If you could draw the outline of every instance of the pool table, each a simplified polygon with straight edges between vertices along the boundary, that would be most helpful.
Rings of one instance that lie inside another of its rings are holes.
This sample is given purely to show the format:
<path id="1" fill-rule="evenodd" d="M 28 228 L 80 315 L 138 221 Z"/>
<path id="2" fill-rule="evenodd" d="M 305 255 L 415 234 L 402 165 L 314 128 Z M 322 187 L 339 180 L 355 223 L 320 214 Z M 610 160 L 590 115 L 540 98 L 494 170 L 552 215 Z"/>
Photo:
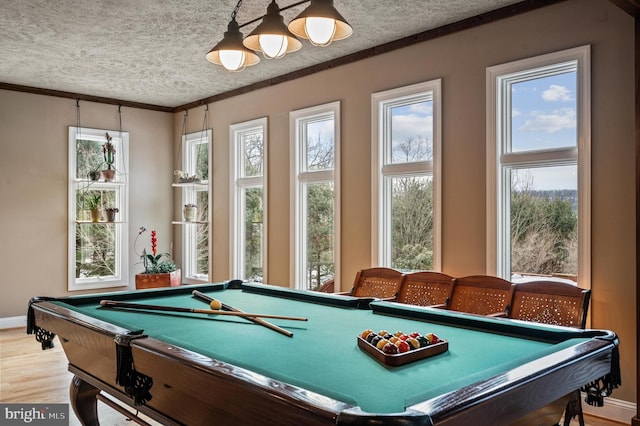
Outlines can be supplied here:
<path id="1" fill-rule="evenodd" d="M 618 340 L 614 332 L 599 330 L 577 330 L 467 314 L 340 295 L 298 291 L 276 286 L 235 281 L 220 283 L 56 298 L 34 298 L 29 304 L 28 329 L 46 349 L 57 334 L 75 376 L 71 385 L 71 406 L 84 425 L 98 424 L 96 398 L 105 394 L 165 424 L 204 425 L 431 425 L 506 424 L 591 382 L 611 390 L 619 379 Z M 358 346 L 357 337 L 364 329 L 432 333 L 448 342 L 448 351 L 393 367 Z M 192 294 L 194 290 L 246 312 L 304 317 L 308 321 L 267 320 L 294 333 L 288 336 L 241 317 L 173 312 L 103 308 L 99 302 L 105 300 L 207 309 L 206 303 Z"/>

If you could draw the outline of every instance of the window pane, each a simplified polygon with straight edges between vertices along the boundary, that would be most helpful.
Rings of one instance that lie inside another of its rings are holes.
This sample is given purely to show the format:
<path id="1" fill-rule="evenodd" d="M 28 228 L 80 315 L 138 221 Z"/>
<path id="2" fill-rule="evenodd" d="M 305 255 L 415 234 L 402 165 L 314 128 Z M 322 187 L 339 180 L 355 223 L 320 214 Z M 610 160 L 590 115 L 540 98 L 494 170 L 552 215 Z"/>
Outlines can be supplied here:
<path id="1" fill-rule="evenodd" d="M 511 170 L 511 255 L 512 275 L 533 274 L 563 274 L 576 275 L 578 266 L 577 197 L 577 165 L 569 165 Z"/>
<path id="2" fill-rule="evenodd" d="M 200 275 L 208 275 L 209 271 L 209 242 L 208 238 L 209 234 L 209 227 L 208 223 L 196 225 L 196 267 L 195 274 Z M 206 222 L 208 219 L 208 191 L 198 191 L 196 194 L 198 210 L 198 221 Z"/>
<path id="3" fill-rule="evenodd" d="M 250 132 L 242 134 L 241 141 L 241 146 L 243 155 L 242 172 L 241 177 L 261 176 L 263 172 L 263 140 L 262 129 L 258 132 Z"/>
<path id="4" fill-rule="evenodd" d="M 307 257 L 306 262 L 307 286 L 308 290 L 316 290 L 325 282 L 334 278 L 334 187 L 333 182 L 306 184 L 306 204 L 307 208 L 306 227 L 306 249 Z"/>
<path id="5" fill-rule="evenodd" d="M 304 129 L 306 138 L 305 137 L 306 144 L 305 167 L 305 171 L 329 170 L 334 168 L 334 119 L 330 118 L 322 120 L 307 122 Z"/>
<path id="6" fill-rule="evenodd" d="M 76 220 L 79 220 L 83 221 L 90 220 L 89 211 L 95 208 L 100 211 L 101 219 L 99 220 L 105 220 L 104 213 L 104 209 L 108 207 L 119 207 L 116 201 L 116 191 L 107 189 L 88 189 L 84 188 L 76 190 Z"/>
<path id="7" fill-rule="evenodd" d="M 431 176 L 414 176 L 412 177 L 387 177 L 391 185 L 391 228 L 391 245 L 392 267 L 400 269 L 432 269 L 433 261 L 433 180 Z"/>
<path id="8" fill-rule="evenodd" d="M 262 251 L 263 247 L 263 191 L 261 187 L 243 189 L 243 195 L 244 215 L 245 221 L 244 244 L 243 242 L 245 266 L 244 267 L 244 279 L 262 282 L 263 280 L 263 255 Z"/>
<path id="9" fill-rule="evenodd" d="M 531 150 L 539 150 L 577 146 L 577 116 L 576 77 L 577 73 L 574 71 L 511 83 L 511 152 L 517 152 Z"/>
<path id="10" fill-rule="evenodd" d="M 90 171 L 99 171 L 103 169 L 103 165 L 102 142 L 84 139 L 78 139 L 76 146 L 76 178 L 81 179 L 88 179 Z"/>
<path id="11" fill-rule="evenodd" d="M 433 100 L 426 100 L 418 102 L 391 107 L 391 163 L 404 163 L 422 161 L 429 161 L 433 159 Z"/>
<path id="12" fill-rule="evenodd" d="M 202 180 L 208 180 L 208 143 L 207 142 L 203 143 L 196 144 L 195 151 L 196 159 L 195 163 L 196 167 L 195 174 L 197 176 Z"/>
<path id="13" fill-rule="evenodd" d="M 105 277 L 116 275 L 115 231 L 115 225 L 109 224 L 76 224 L 76 278 Z"/>

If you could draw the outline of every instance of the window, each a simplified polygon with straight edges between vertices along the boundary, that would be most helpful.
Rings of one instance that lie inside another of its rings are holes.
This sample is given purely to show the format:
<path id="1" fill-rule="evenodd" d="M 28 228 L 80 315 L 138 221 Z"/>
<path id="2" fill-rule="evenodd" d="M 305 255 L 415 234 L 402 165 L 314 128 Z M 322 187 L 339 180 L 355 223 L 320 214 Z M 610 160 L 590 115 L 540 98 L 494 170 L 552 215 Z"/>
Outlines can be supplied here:
<path id="1" fill-rule="evenodd" d="M 266 184 L 267 122 L 266 117 L 230 126 L 231 150 L 231 180 L 232 184 L 231 219 L 231 270 L 234 278 L 263 282 L 266 276 L 266 267 L 267 263 L 266 254 Z"/>
<path id="2" fill-rule="evenodd" d="M 515 281 L 554 277 L 570 278 L 588 289 L 590 280 L 590 99 L 589 46 L 577 48 L 488 68 L 487 73 L 487 162 L 488 166 L 487 239 L 487 269 L 489 273 Z"/>
<path id="3" fill-rule="evenodd" d="M 183 262 L 183 280 L 187 283 L 192 283 L 200 281 L 209 282 L 209 170 L 210 166 L 209 155 L 209 149 L 211 137 L 211 130 L 197 132 L 182 136 L 183 165 L 181 170 L 191 176 L 196 176 L 200 182 L 194 183 L 173 184 L 182 186 L 182 202 L 183 206 L 188 204 L 197 206 L 197 216 L 195 222 L 183 222 L 182 232 Z"/>
<path id="4" fill-rule="evenodd" d="M 290 113 L 292 165 L 292 186 L 294 195 L 292 199 L 292 234 L 293 238 L 292 251 L 292 278 L 299 290 L 318 290 L 326 283 L 339 277 L 338 250 L 340 246 L 339 217 L 339 192 L 340 102 L 333 103 L 294 111 Z M 339 288 L 337 280 L 334 285 Z"/>
<path id="5" fill-rule="evenodd" d="M 126 286 L 128 279 L 128 228 L 127 224 L 128 210 L 128 186 L 127 179 L 128 155 L 128 132 L 73 127 L 69 127 L 69 187 L 68 196 L 69 210 L 68 241 L 69 259 L 74 259 L 69 265 L 69 278 L 68 287 L 70 291 L 121 286 Z M 98 176 L 91 178 L 92 173 L 108 169 L 106 159 L 112 161 L 111 170 L 115 170 L 115 177 L 110 182 Z M 109 157 L 103 151 L 103 147 L 107 141 L 107 134 L 110 138 L 116 153 Z M 107 208 L 117 212 L 114 218 L 107 218 Z M 97 216 L 92 218 L 90 210 L 95 210 Z"/>
<path id="6" fill-rule="evenodd" d="M 441 270 L 440 241 L 440 156 L 441 151 L 440 118 L 440 79 L 372 94 L 372 135 L 373 139 L 372 156 L 372 205 L 374 206 L 372 220 L 372 264 L 404 270 Z"/>

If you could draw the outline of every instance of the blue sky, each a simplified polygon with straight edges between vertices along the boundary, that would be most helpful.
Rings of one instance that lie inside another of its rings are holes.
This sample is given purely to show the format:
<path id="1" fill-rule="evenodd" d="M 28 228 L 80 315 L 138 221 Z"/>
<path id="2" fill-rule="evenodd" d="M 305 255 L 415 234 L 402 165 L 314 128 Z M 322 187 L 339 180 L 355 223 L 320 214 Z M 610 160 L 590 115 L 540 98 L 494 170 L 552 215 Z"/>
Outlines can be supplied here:
<path id="1" fill-rule="evenodd" d="M 557 75 L 512 84 L 512 148 L 514 152 L 533 149 L 546 149 L 562 147 L 575 146 L 577 141 L 576 126 L 576 72 Z"/>
<path id="2" fill-rule="evenodd" d="M 576 75 L 575 71 L 512 84 L 512 152 L 519 152 L 529 150 L 541 150 L 577 146 L 577 118 Z M 528 169 L 528 173 L 533 180 L 533 185 L 538 189 L 577 189 L 576 165 L 539 169 Z"/>
<path id="3" fill-rule="evenodd" d="M 421 138 L 427 141 L 432 148 L 433 136 L 433 101 L 420 101 L 422 102 L 413 103 L 401 106 L 392 107 L 392 144 L 394 147 L 398 144 L 414 138 Z M 421 160 L 426 160 L 431 158 L 421 158 Z"/>

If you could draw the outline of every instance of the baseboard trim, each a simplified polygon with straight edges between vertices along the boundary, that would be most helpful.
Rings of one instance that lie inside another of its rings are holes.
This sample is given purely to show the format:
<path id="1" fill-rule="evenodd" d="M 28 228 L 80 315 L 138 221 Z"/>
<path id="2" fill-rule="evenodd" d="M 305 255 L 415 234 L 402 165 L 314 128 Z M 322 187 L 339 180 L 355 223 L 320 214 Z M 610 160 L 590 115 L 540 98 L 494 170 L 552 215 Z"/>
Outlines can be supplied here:
<path id="1" fill-rule="evenodd" d="M 583 402 L 582 404 L 583 412 L 591 416 L 598 417 L 619 422 L 626 424 L 630 424 L 631 419 L 636 415 L 637 405 L 638 404 L 630 402 L 608 397 L 604 399 L 604 406 L 600 407 L 594 407 Z M 582 396 L 584 402 L 584 393 Z"/>
<path id="2" fill-rule="evenodd" d="M 26 327 L 27 321 L 26 316 L 18 316 L 14 317 L 10 317 L 0 318 L 0 330 L 13 328 Z"/>

